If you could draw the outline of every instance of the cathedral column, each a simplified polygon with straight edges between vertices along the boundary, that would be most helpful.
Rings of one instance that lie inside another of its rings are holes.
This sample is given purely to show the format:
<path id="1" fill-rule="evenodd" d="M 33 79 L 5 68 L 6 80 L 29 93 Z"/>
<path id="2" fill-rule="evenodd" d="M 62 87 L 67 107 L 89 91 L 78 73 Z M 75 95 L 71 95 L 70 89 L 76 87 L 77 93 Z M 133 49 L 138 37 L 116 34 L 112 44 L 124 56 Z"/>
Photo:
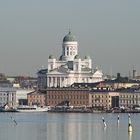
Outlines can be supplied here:
<path id="1" fill-rule="evenodd" d="M 64 85 L 64 86 L 68 86 L 67 85 L 68 78 L 66 76 L 64 82 L 65 80 Z"/>
<path id="2" fill-rule="evenodd" d="M 47 77 L 47 87 L 50 87 L 50 79 L 51 78 Z"/>
<path id="3" fill-rule="evenodd" d="M 52 87 L 54 87 L 55 79 L 56 78 L 52 77 L 51 84 Z"/>
<path id="4" fill-rule="evenodd" d="M 66 86 L 64 85 L 65 77 L 62 77 L 61 80 L 61 87 L 62 87 Z"/>
<path id="5" fill-rule="evenodd" d="M 65 77 L 67 78 L 67 85 L 68 87 L 69 83 L 70 78 L 69 77 Z"/>
<path id="6" fill-rule="evenodd" d="M 59 77 L 59 85 L 61 88 L 61 82 L 62 80 L 61 79 L 63 78 Z"/>
<path id="7" fill-rule="evenodd" d="M 50 87 L 50 84 L 49 77 L 47 77 L 47 87 Z"/>
<path id="8" fill-rule="evenodd" d="M 54 87 L 57 87 L 57 77 L 55 77 Z"/>
<path id="9" fill-rule="evenodd" d="M 49 87 L 52 87 L 52 77 L 49 77 Z"/>

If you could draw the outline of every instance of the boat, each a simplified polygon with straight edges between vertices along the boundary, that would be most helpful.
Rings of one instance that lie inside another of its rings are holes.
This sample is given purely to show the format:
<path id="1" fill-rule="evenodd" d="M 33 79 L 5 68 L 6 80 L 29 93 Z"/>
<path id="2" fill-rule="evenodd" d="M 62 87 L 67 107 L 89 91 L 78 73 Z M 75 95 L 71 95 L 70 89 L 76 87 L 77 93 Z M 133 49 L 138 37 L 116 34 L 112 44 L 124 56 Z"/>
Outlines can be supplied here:
<path id="1" fill-rule="evenodd" d="M 22 106 L 18 106 L 16 110 L 19 112 L 47 112 L 48 111 L 50 107 L 49 106 L 39 107 L 35 105 L 34 106 L 20 105 Z"/>
<path id="2" fill-rule="evenodd" d="M 51 107 L 50 111 L 49 109 L 48 112 L 51 112 L 54 113 L 52 112 L 57 113 L 91 113 L 91 111 L 87 109 L 83 108 L 76 107 L 70 106 L 58 106 L 54 107 Z"/>
<path id="3" fill-rule="evenodd" d="M 0 107 L 0 112 L 3 112 L 1 113 L 6 112 L 17 112 L 17 110 L 15 108 L 11 107 L 10 107 L 6 104 L 4 106 Z"/>

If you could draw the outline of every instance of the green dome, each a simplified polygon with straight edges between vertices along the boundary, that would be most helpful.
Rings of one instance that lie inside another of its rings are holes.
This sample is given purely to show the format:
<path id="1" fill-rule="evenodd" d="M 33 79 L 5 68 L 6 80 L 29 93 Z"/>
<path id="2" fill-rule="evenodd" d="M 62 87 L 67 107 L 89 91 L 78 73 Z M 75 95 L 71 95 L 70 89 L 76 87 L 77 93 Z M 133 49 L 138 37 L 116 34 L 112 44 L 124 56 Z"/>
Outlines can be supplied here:
<path id="1" fill-rule="evenodd" d="M 80 59 L 79 55 L 77 55 L 73 58 L 76 59 Z"/>
<path id="2" fill-rule="evenodd" d="M 54 59 L 54 56 L 53 55 L 49 55 L 49 59 Z"/>
<path id="3" fill-rule="evenodd" d="M 90 59 L 90 56 L 85 56 L 85 59 Z"/>
<path id="4" fill-rule="evenodd" d="M 63 42 L 71 42 L 76 41 L 76 39 L 74 35 L 73 36 L 69 30 L 69 33 L 63 38 Z"/>
<path id="5" fill-rule="evenodd" d="M 59 60 L 62 60 L 63 56 L 62 54 L 59 58 Z"/>

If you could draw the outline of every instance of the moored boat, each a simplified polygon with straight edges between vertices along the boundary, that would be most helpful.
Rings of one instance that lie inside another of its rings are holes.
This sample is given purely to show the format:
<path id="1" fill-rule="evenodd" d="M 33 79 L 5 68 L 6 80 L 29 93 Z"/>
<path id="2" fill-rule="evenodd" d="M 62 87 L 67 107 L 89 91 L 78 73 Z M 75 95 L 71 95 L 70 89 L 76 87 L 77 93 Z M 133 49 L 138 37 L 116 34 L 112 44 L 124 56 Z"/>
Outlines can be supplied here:
<path id="1" fill-rule="evenodd" d="M 18 106 L 16 110 L 19 112 L 47 112 L 49 110 L 49 106 L 39 107 L 35 105 L 33 106 L 20 105 L 22 106 Z"/>

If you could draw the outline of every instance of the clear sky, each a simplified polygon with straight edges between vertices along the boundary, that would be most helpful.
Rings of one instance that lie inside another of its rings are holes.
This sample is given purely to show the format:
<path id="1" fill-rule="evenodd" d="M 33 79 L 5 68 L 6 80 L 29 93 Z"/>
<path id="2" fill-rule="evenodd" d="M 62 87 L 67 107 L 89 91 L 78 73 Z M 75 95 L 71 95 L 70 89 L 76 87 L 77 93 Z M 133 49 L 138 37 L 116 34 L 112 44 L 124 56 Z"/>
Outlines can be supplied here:
<path id="1" fill-rule="evenodd" d="M 61 54 L 61 50 L 62 40 L 64 36 L 68 33 L 70 27 L 72 32 L 76 37 L 79 44 L 79 54 L 82 59 L 86 55 L 90 55 L 93 60 L 93 65 L 94 69 L 97 66 L 102 69 L 104 73 L 111 73 L 116 74 L 118 71 L 124 75 L 128 75 L 129 71 L 132 71 L 133 67 L 140 73 L 140 0 L 4 0 L 0 2 L 0 72 L 5 73 L 8 75 L 27 75 L 29 76 L 36 75 L 37 70 L 42 66 L 47 67 L 47 61 L 49 54 L 52 54 L 58 58 Z"/>

